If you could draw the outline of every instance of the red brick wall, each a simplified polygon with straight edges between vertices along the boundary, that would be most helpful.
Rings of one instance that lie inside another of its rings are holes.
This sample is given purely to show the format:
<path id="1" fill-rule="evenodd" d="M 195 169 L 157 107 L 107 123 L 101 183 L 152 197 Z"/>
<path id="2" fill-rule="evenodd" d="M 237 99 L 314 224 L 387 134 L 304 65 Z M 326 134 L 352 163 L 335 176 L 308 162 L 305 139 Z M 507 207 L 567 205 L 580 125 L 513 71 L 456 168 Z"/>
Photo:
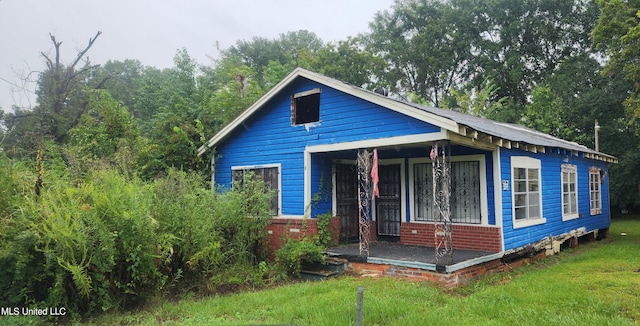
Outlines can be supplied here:
<path id="1" fill-rule="evenodd" d="M 376 241 L 377 241 L 377 226 L 376 221 L 370 221 L 370 236 L 369 238 L 371 242 Z"/>
<path id="2" fill-rule="evenodd" d="M 272 254 L 277 250 L 290 238 L 297 239 L 301 239 L 307 236 L 315 236 L 318 232 L 317 220 L 313 218 L 298 219 L 294 218 L 288 219 L 278 218 L 276 219 L 272 219 L 270 224 L 267 228 L 268 232 L 268 242 L 270 251 Z M 340 218 L 334 217 L 330 220 L 329 229 L 332 235 L 332 241 L 337 244 L 338 242 L 340 231 Z"/>
<path id="3" fill-rule="evenodd" d="M 454 249 L 463 249 L 489 251 L 500 252 L 502 249 L 500 228 L 496 227 L 464 225 L 453 224 L 452 234 L 453 236 L 453 245 Z M 402 223 L 400 233 L 400 243 L 408 245 L 434 246 L 434 235 L 435 229 L 433 223 Z"/>

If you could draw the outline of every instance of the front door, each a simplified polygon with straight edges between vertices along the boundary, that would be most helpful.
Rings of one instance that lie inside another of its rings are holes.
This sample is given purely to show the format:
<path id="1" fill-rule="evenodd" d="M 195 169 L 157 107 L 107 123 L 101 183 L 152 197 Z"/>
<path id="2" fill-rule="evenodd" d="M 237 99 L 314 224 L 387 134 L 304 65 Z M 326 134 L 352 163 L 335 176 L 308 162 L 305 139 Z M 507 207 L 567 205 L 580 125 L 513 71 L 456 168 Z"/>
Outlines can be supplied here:
<path id="1" fill-rule="evenodd" d="M 336 164 L 335 168 L 337 216 L 341 216 L 340 243 L 358 241 L 359 237 L 359 231 L 358 218 L 359 214 L 358 201 L 358 187 L 356 167 L 354 164 Z"/>
<path id="2" fill-rule="evenodd" d="M 378 171 L 379 179 L 379 197 L 375 198 L 377 232 L 380 239 L 391 240 L 397 241 L 400 235 L 401 213 L 401 168 L 400 164 L 393 164 L 389 165 L 379 165 Z"/>

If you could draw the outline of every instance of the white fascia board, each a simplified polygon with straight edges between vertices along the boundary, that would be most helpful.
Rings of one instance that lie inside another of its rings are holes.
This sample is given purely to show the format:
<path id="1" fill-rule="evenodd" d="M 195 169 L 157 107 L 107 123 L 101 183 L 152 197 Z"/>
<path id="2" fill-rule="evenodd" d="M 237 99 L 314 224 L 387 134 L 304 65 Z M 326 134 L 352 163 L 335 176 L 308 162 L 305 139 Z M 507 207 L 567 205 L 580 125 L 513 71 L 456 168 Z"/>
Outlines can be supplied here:
<path id="1" fill-rule="evenodd" d="M 307 146 L 305 151 L 311 153 L 329 152 L 365 148 L 383 147 L 388 146 L 412 144 L 430 142 L 447 139 L 447 132 L 441 130 L 440 132 L 393 137 L 372 139 L 348 142 Z"/>

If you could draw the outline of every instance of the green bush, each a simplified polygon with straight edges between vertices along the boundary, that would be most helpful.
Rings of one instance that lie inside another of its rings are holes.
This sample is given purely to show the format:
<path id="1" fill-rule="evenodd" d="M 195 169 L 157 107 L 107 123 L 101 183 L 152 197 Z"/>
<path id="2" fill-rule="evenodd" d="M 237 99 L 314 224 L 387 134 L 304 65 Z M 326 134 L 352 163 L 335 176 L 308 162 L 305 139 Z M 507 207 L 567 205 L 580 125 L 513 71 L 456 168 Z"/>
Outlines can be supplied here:
<path id="1" fill-rule="evenodd" d="M 151 210 L 151 214 L 160 224 L 163 231 L 173 236 L 165 243 L 169 254 L 163 257 L 164 271 L 172 280 L 177 281 L 184 276 L 190 281 L 199 281 L 207 275 L 215 271 L 221 262 L 221 240 L 217 226 L 212 217 L 214 213 L 217 200 L 217 195 L 204 187 L 201 178 L 195 175 L 176 170 L 170 170 L 165 178 L 156 179 L 154 190 L 154 200 Z"/>
<path id="2" fill-rule="evenodd" d="M 135 307 L 149 298 L 170 290 L 191 291 L 193 286 L 212 291 L 242 285 L 262 285 L 270 269 L 265 262 L 267 255 L 265 243 L 271 194 L 261 180 L 252 176 L 232 191 L 217 193 L 208 189 L 200 175 L 172 170 L 164 177 L 147 183 L 112 168 L 88 171 L 81 179 L 71 176 L 58 166 L 54 171 L 43 170 L 39 196 L 34 192 L 37 176 L 35 169 L 12 163 L 0 156 L 0 180 L 5 185 L 0 192 L 0 219 L 4 227 L 0 229 L 0 306 L 33 306 L 64 307 L 74 317 L 116 309 Z"/>
<path id="3" fill-rule="evenodd" d="M 225 279 L 230 283 L 237 283 L 233 277 L 221 277 L 239 266 L 248 273 L 247 279 L 260 280 L 254 276 L 260 273 L 259 263 L 266 260 L 267 255 L 265 244 L 266 230 L 269 220 L 270 193 L 266 192 L 264 182 L 254 176 L 247 178 L 242 186 L 234 187 L 233 191 L 215 192 L 206 188 L 199 175 L 174 170 L 170 170 L 167 177 L 156 181 L 155 198 L 152 213 L 164 228 L 165 232 L 175 236 L 171 249 L 175 253 L 166 266 L 171 276 L 179 269 L 186 281 L 198 283 L 209 288 L 213 286 L 226 286 Z M 234 273 L 238 275 L 245 273 Z"/>
<path id="4" fill-rule="evenodd" d="M 330 229 L 330 225 L 332 214 L 329 213 L 316 216 L 317 221 L 318 233 L 312 237 L 306 236 L 300 240 L 291 238 L 286 239 L 285 243 L 280 249 L 276 251 L 276 265 L 280 272 L 290 276 L 299 276 L 300 271 L 304 262 L 309 263 L 324 262 L 324 256 L 323 251 L 329 246 L 335 245 Z"/>
<path id="5" fill-rule="evenodd" d="M 276 251 L 276 263 L 280 269 L 290 276 L 299 276 L 303 262 L 311 263 L 316 262 L 324 262 L 324 257 L 323 252 L 324 248 L 308 237 L 306 237 L 300 240 L 289 238 L 285 244 L 280 249 Z"/>
<path id="6" fill-rule="evenodd" d="M 24 211 L 33 222 L 30 228 L 37 236 L 36 249 L 47 257 L 47 266 L 55 276 L 46 304 L 66 307 L 73 312 L 83 313 L 104 311 L 116 307 L 125 307 L 139 302 L 154 291 L 163 279 L 157 268 L 158 249 L 163 241 L 162 234 L 158 232 L 158 223 L 149 214 L 152 197 L 151 187 L 136 180 L 129 180 L 114 171 L 105 171 L 92 173 L 92 181 L 77 186 L 70 186 L 61 181 L 51 186 Z"/>

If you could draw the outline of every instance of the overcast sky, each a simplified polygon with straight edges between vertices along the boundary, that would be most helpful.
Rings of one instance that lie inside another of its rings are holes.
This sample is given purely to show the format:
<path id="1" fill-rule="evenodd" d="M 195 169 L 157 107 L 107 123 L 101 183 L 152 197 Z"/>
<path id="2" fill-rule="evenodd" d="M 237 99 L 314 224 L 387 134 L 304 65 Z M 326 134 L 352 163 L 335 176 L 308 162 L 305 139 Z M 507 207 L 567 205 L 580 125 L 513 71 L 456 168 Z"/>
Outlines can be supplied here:
<path id="1" fill-rule="evenodd" d="M 160 68 L 173 67 L 172 59 L 177 50 L 184 47 L 192 57 L 202 64 L 211 64 L 210 56 L 217 56 L 216 41 L 223 50 L 234 44 L 238 40 L 251 40 L 255 35 L 271 39 L 289 31 L 306 30 L 313 32 L 325 42 L 344 40 L 348 37 L 369 31 L 368 25 L 378 11 L 390 9 L 394 0 L 162 0 L 58 0 L 0 0 L 0 108 L 8 112 L 12 105 L 31 107 L 36 104 L 33 97 L 27 98 L 21 90 L 22 82 L 16 73 L 25 75 L 32 71 L 40 71 L 45 67 L 39 52 L 49 53 L 52 49 L 49 32 L 62 42 L 61 53 L 64 62 L 68 64 L 98 30 L 103 32 L 88 54 L 92 64 L 102 64 L 109 60 L 139 59 L 144 65 Z M 28 88 L 33 91 L 34 85 L 30 84 Z"/>

